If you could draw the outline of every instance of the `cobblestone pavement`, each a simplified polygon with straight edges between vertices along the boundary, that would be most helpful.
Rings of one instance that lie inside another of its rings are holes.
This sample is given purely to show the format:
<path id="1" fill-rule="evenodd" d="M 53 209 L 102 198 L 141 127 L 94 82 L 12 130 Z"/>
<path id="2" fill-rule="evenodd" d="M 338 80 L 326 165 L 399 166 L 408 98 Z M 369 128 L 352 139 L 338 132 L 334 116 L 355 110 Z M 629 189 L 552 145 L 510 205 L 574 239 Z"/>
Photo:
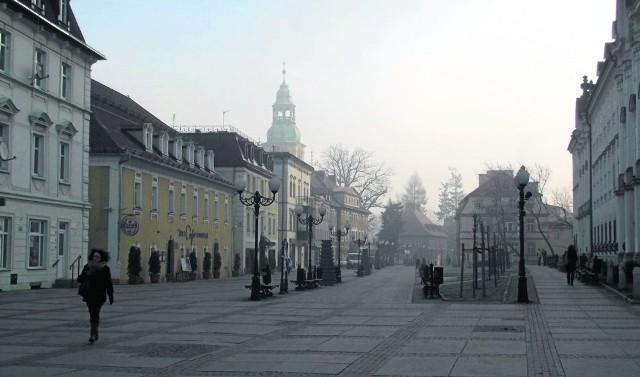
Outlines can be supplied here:
<path id="1" fill-rule="evenodd" d="M 582 285 L 567 286 L 562 273 L 546 267 L 528 266 L 531 304 L 516 304 L 507 293 L 505 302 L 493 300 L 451 301 L 414 297 L 417 287 L 414 267 L 393 266 L 358 279 L 352 270 L 343 271 L 343 284 L 306 291 L 296 291 L 255 302 L 248 300 L 249 291 L 244 288 L 250 277 L 180 283 L 116 286 L 116 303 L 103 309 L 100 340 L 93 345 L 88 344 L 88 316 L 86 308 L 73 289 L 54 289 L 0 293 L 0 375 L 4 377 L 19 376 L 128 376 L 500 376 L 640 376 L 640 305 L 630 305 L 600 287 Z"/>

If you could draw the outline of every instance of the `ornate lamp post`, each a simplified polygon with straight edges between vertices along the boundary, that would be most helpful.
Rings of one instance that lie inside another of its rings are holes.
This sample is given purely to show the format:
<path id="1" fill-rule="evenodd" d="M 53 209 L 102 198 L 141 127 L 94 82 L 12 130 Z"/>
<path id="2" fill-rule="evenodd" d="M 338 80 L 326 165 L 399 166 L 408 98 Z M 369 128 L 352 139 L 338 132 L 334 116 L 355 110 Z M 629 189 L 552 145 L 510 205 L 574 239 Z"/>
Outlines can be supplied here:
<path id="1" fill-rule="evenodd" d="M 358 262 L 357 273 L 357 277 L 363 277 L 363 273 L 361 261 L 362 258 L 361 253 L 361 248 L 360 250 L 362 240 L 358 237 L 357 241 L 358 247 Z M 366 236 L 364 242 L 366 243 Z"/>
<path id="2" fill-rule="evenodd" d="M 345 230 L 343 231 L 340 229 L 336 229 L 334 233 L 334 225 L 332 224 L 329 225 L 329 230 L 331 235 L 336 236 L 337 236 L 338 240 L 338 276 L 340 277 L 340 281 L 339 282 L 341 281 L 341 237 L 346 236 L 348 233 L 350 229 L 350 223 L 348 220 L 345 225 Z"/>
<path id="3" fill-rule="evenodd" d="M 280 294 L 284 293 L 288 293 L 288 270 L 285 265 L 285 257 L 286 259 L 285 252 L 288 247 L 288 242 L 285 238 L 282 242 L 281 261 L 281 271 Z"/>
<path id="4" fill-rule="evenodd" d="M 519 245 L 520 249 L 519 264 L 518 293 L 518 297 L 517 301 L 523 303 L 529 302 L 528 297 L 526 272 L 525 271 L 524 246 L 524 218 L 525 214 L 524 205 L 525 198 L 524 189 L 528 182 L 530 175 L 526 170 L 524 166 L 521 166 L 515 177 L 515 182 L 519 191 L 519 200 L 518 204 L 519 214 Z M 531 196 L 531 192 L 527 192 L 527 199 Z"/>
<path id="5" fill-rule="evenodd" d="M 295 211 L 299 222 L 304 225 L 307 225 L 308 229 L 309 239 L 309 244 L 308 271 L 308 279 L 310 280 L 314 277 L 312 276 L 311 263 L 312 259 L 311 258 L 312 238 L 313 232 L 313 225 L 317 225 L 321 223 L 326 213 L 326 208 L 323 203 L 319 208 L 318 213 L 320 214 L 320 218 L 314 217 L 312 213 L 307 213 L 305 218 L 301 217 L 304 211 L 303 207 L 300 205 L 296 205 Z"/>
<path id="6" fill-rule="evenodd" d="M 246 181 L 242 178 L 237 181 L 235 185 L 236 190 L 238 193 L 239 199 L 243 205 L 249 207 L 253 206 L 253 212 L 255 216 L 255 225 L 254 229 L 255 235 L 254 262 L 254 273 L 252 279 L 250 300 L 260 300 L 260 280 L 258 262 L 258 252 L 259 244 L 258 240 L 259 218 L 260 206 L 268 206 L 274 202 L 278 191 L 280 187 L 280 182 L 278 178 L 272 177 L 269 182 L 269 190 L 273 193 L 271 197 L 262 196 L 257 189 L 255 193 L 248 197 L 243 197 L 242 195 L 245 191 L 246 185 Z"/>

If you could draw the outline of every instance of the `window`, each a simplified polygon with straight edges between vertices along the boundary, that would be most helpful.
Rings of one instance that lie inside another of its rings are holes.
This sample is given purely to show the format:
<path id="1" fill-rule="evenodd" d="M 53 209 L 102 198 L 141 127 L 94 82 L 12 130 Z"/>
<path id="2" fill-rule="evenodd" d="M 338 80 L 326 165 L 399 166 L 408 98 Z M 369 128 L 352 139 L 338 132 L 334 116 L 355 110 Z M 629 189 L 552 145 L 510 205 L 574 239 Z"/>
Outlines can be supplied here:
<path id="1" fill-rule="evenodd" d="M 529 232 L 533 232 L 534 230 L 534 219 L 532 218 L 527 218 L 526 221 L 526 231 Z"/>
<path id="2" fill-rule="evenodd" d="M 527 255 L 534 255 L 536 254 L 535 243 L 531 242 L 529 242 L 526 247 L 527 251 Z"/>
<path id="3" fill-rule="evenodd" d="M 44 263 L 45 247 L 44 239 L 46 232 L 46 222 L 42 220 L 30 220 L 29 235 L 29 251 L 28 268 L 38 268 L 42 267 Z"/>
<path id="4" fill-rule="evenodd" d="M 44 158 L 45 154 L 44 145 L 44 136 L 39 134 L 33 133 L 33 150 L 32 173 L 34 177 L 44 178 L 44 171 L 45 173 L 44 164 Z"/>
<path id="5" fill-rule="evenodd" d="M 178 162 L 182 160 L 182 143 L 183 145 L 182 139 L 179 138 L 175 140 L 174 146 L 174 156 Z"/>
<path id="6" fill-rule="evenodd" d="M 69 183 L 69 179 L 70 159 L 69 152 L 70 148 L 69 144 L 65 142 L 61 142 L 59 152 L 59 181 L 65 183 Z"/>
<path id="7" fill-rule="evenodd" d="M 61 68 L 61 72 L 60 93 L 61 98 L 69 100 L 71 95 L 71 66 L 62 62 Z"/>
<path id="8" fill-rule="evenodd" d="M 168 213 L 170 214 L 174 214 L 175 212 L 175 191 L 173 185 L 174 184 L 170 184 L 168 198 Z"/>
<path id="9" fill-rule="evenodd" d="M 63 256 L 67 254 L 68 246 L 67 232 L 69 228 L 69 224 L 70 223 L 61 221 L 60 223 L 59 221 L 58 234 L 58 254 L 59 256 Z"/>
<path id="10" fill-rule="evenodd" d="M 46 54 L 42 49 L 36 49 L 35 52 L 34 64 L 33 79 L 33 86 L 39 89 L 46 90 L 45 79 L 48 78 L 46 66 L 47 63 Z"/>
<path id="11" fill-rule="evenodd" d="M 186 196 L 186 192 L 183 187 L 183 189 L 181 193 L 181 199 L 180 197 L 181 203 L 180 202 L 181 208 L 181 213 L 180 211 L 181 216 L 185 216 L 186 214 L 186 209 L 187 203 Z"/>
<path id="12" fill-rule="evenodd" d="M 143 142 L 147 151 L 152 151 L 153 149 L 153 128 L 151 124 L 152 123 L 145 123 L 143 127 Z"/>
<path id="13" fill-rule="evenodd" d="M 9 269 L 9 253 L 10 247 L 9 243 L 10 237 L 10 218 L 6 217 L 0 217 L 0 269 Z"/>
<path id="14" fill-rule="evenodd" d="M 209 218 L 209 198 L 206 196 L 205 195 L 204 202 L 204 218 L 207 219 Z"/>
<path id="15" fill-rule="evenodd" d="M 65 25 L 68 25 L 68 0 L 58 0 L 60 1 L 59 6 L 59 13 L 58 18 L 59 22 Z"/>
<path id="16" fill-rule="evenodd" d="M 206 168 L 213 172 L 214 169 L 214 161 L 215 155 L 213 151 L 211 150 L 207 150 L 206 153 Z"/>
<path id="17" fill-rule="evenodd" d="M 139 210 L 142 208 L 142 185 L 140 181 L 136 181 L 134 184 L 134 204 L 133 202 L 134 209 Z"/>
<path id="18" fill-rule="evenodd" d="M 219 206 L 218 195 L 216 194 L 214 199 L 214 203 L 213 218 L 217 220 L 219 217 Z"/>
<path id="19" fill-rule="evenodd" d="M 193 195 L 192 206 L 192 216 L 194 217 L 198 217 L 198 193 L 197 189 L 194 189 Z"/>
<path id="20" fill-rule="evenodd" d="M 9 34 L 1 29 L 0 31 L 0 71 L 7 72 L 9 67 Z"/>
<path id="21" fill-rule="evenodd" d="M 224 221 L 227 222 L 228 222 L 228 213 L 229 215 L 228 206 L 228 197 L 225 197 L 224 210 Z"/>
<path id="22" fill-rule="evenodd" d="M 157 185 L 153 185 L 155 186 L 152 186 L 151 197 L 151 211 L 153 212 L 157 212 L 158 210 L 158 189 Z"/>
<path id="23" fill-rule="evenodd" d="M 161 132 L 160 137 L 160 150 L 163 156 L 167 156 L 168 154 L 168 150 L 169 136 L 167 132 Z"/>
<path id="24" fill-rule="evenodd" d="M 9 151 L 10 151 L 9 139 L 8 134 L 8 127 L 6 124 L 0 123 L 0 141 L 4 141 Z M 7 161 L 0 161 L 0 170 L 8 170 L 9 165 Z"/>

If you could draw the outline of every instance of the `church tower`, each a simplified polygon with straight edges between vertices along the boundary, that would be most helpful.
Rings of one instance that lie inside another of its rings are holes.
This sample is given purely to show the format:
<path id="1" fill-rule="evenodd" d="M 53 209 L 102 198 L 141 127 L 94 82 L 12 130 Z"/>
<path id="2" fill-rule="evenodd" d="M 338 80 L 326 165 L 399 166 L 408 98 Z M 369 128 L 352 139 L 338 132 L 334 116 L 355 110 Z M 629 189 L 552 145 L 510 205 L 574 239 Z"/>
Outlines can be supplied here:
<path id="1" fill-rule="evenodd" d="M 306 146 L 300 142 L 301 138 L 300 131 L 296 126 L 295 117 L 295 105 L 291 99 L 291 94 L 286 83 L 286 63 L 283 63 L 283 80 L 276 95 L 276 100 L 272 107 L 272 124 L 267 133 L 267 142 L 263 143 L 263 147 L 266 151 L 287 152 L 304 161 L 305 149 Z"/>

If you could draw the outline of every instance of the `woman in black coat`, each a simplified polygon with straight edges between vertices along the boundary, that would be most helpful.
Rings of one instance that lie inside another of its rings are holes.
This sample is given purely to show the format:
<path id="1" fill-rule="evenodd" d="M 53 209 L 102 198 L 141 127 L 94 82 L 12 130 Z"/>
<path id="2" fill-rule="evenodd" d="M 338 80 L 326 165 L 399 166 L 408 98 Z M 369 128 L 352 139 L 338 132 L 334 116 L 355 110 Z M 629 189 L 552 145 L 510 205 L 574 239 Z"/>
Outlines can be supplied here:
<path id="1" fill-rule="evenodd" d="M 567 261 L 566 267 L 567 279 L 567 285 L 573 285 L 578 258 L 577 251 L 574 245 L 569 245 L 566 253 Z"/>
<path id="2" fill-rule="evenodd" d="M 113 292 L 114 294 L 110 270 L 106 263 L 109 261 L 109 255 L 106 251 L 99 249 L 91 249 L 89 256 L 89 261 L 84 267 L 82 273 L 78 276 L 77 281 L 88 286 L 83 296 L 83 301 L 85 301 L 89 311 L 91 328 L 89 342 L 92 343 L 98 339 L 99 316 L 102 305 L 105 303 L 108 295 L 110 305 L 114 303 Z"/>

